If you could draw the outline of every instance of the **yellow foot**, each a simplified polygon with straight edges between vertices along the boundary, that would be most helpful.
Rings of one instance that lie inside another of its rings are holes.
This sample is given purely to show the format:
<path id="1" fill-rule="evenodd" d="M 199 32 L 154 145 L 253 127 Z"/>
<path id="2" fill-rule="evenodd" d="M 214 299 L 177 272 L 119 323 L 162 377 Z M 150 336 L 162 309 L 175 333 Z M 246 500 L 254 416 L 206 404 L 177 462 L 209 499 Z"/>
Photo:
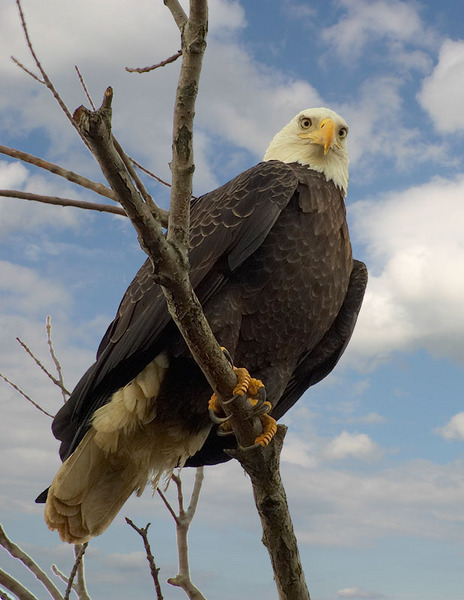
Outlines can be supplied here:
<path id="1" fill-rule="evenodd" d="M 263 427 L 263 433 L 256 438 L 254 446 L 258 445 L 263 447 L 269 444 L 277 430 L 277 425 L 275 420 L 267 414 L 272 408 L 271 402 L 265 400 L 265 388 L 263 383 L 258 379 L 252 378 L 246 368 L 237 368 L 233 366 L 233 369 L 237 376 L 237 383 L 233 391 L 232 399 L 225 402 L 225 404 L 233 403 L 237 396 L 243 396 L 246 394 L 249 398 L 250 403 L 254 410 L 252 416 L 259 416 Z M 214 423 L 219 424 L 218 433 L 221 435 L 228 435 L 234 433 L 229 422 L 230 416 L 225 416 L 224 412 L 215 393 L 210 398 L 208 407 L 210 416 Z"/>
<path id="2" fill-rule="evenodd" d="M 258 445 L 264 447 L 268 445 L 276 433 L 277 431 L 277 424 L 275 419 L 265 413 L 264 415 L 261 415 L 260 419 L 263 426 L 263 433 L 255 439 L 255 446 Z"/>

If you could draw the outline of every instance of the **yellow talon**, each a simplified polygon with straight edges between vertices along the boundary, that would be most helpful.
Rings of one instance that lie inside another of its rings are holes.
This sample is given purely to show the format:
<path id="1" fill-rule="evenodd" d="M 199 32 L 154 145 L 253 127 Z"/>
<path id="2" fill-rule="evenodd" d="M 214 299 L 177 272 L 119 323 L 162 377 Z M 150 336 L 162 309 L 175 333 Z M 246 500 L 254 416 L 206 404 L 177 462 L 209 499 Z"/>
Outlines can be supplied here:
<path id="1" fill-rule="evenodd" d="M 277 424 L 275 419 L 266 414 L 260 417 L 261 422 L 263 426 L 263 433 L 255 439 L 255 444 L 258 444 L 264 447 L 268 445 L 274 436 L 277 431 Z"/>
<path id="2" fill-rule="evenodd" d="M 213 411 L 217 414 L 223 411 L 220 405 L 216 394 L 214 393 L 213 393 L 209 401 L 208 405 L 208 409 Z"/>
<path id="3" fill-rule="evenodd" d="M 258 379 L 252 378 L 250 378 L 250 381 L 248 387 L 248 394 L 253 397 L 257 396 L 259 392 L 259 389 L 264 388 L 264 385 L 262 381 Z"/>
<path id="4" fill-rule="evenodd" d="M 232 367 L 237 376 L 238 381 L 233 391 L 233 395 L 238 395 L 243 396 L 248 391 L 251 379 L 251 378 L 248 372 L 245 368 L 240 368 Z"/>

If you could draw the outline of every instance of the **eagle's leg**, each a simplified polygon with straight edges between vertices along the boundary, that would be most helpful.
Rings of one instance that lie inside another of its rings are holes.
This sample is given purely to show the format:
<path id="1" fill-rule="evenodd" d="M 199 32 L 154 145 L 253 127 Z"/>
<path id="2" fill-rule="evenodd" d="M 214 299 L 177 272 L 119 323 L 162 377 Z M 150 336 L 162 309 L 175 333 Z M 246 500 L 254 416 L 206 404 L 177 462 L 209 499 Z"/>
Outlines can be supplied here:
<path id="1" fill-rule="evenodd" d="M 277 430 L 277 425 L 275 420 L 267 414 L 272 408 L 271 403 L 266 400 L 266 394 L 264 384 L 259 380 L 251 377 L 246 368 L 240 368 L 232 367 L 237 376 L 238 381 L 233 391 L 232 399 L 222 402 L 227 405 L 232 403 L 240 396 L 247 395 L 254 412 L 248 418 L 260 417 L 263 428 L 263 433 L 255 439 L 254 447 L 268 445 Z M 219 424 L 218 435 L 226 435 L 233 434 L 229 421 L 229 417 L 219 416 L 224 414 L 217 397 L 214 393 L 209 402 L 209 413 L 214 423 Z"/>

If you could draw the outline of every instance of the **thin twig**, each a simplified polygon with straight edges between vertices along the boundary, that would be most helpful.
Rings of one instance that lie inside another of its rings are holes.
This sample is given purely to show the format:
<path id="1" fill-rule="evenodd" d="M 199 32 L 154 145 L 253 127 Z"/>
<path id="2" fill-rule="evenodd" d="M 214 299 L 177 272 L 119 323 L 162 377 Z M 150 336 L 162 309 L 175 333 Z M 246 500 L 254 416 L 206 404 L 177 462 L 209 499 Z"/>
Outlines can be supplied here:
<path id="1" fill-rule="evenodd" d="M 79 600 L 91 600 L 86 588 L 85 571 L 85 562 L 83 556 L 85 549 L 83 545 L 77 544 L 74 547 L 74 554 L 77 561 L 79 553 L 82 551 L 81 559 L 77 566 L 77 581 L 73 584 L 73 588 L 78 596 Z"/>
<path id="2" fill-rule="evenodd" d="M 58 568 L 55 564 L 51 564 L 51 569 L 54 575 L 55 575 L 60 579 L 67 585 L 68 581 L 69 581 L 69 577 L 68 577 L 61 571 Z"/>
<path id="3" fill-rule="evenodd" d="M 11 55 L 11 60 L 22 70 L 31 77 L 39 83 L 45 85 L 45 80 L 41 79 L 35 74 L 23 65 L 16 57 L 12 56 Z"/>
<path id="4" fill-rule="evenodd" d="M 108 213 L 128 217 L 125 211 L 122 207 L 76 200 L 58 197 L 47 196 L 15 190 L 0 190 L 0 196 L 20 199 L 58 206 L 67 207 L 73 207 L 82 209 Z"/>
<path id="5" fill-rule="evenodd" d="M 35 562 L 30 556 L 8 538 L 2 526 L 0 524 L 0 545 L 13 557 L 20 561 L 43 585 L 50 595 L 55 600 L 64 600 L 60 592 L 46 574 Z M 9 588 L 11 592 L 16 593 L 10 586 Z"/>
<path id="6" fill-rule="evenodd" d="M 41 362 L 34 354 L 26 344 L 18 337 L 15 337 L 17 341 L 26 352 L 34 361 L 37 365 L 57 387 L 59 387 L 63 393 L 70 395 L 70 392 L 65 388 L 63 384 L 60 380 L 55 378 Z"/>
<path id="7" fill-rule="evenodd" d="M 20 388 L 16 384 L 10 380 L 4 375 L 0 372 L 0 378 L 2 379 L 29 402 L 36 408 L 43 413 L 49 417 L 53 418 L 55 416 L 49 413 L 38 404 Z"/>
<path id="8" fill-rule="evenodd" d="M 148 175 L 153 178 L 160 183 L 170 188 L 171 184 L 165 181 L 144 167 L 133 158 L 129 157 L 133 164 Z"/>
<path id="9" fill-rule="evenodd" d="M 73 583 L 79 567 L 79 565 L 83 559 L 85 551 L 88 545 L 88 541 L 80 546 L 79 550 L 77 554 L 75 562 L 70 574 L 67 587 L 64 595 L 62 600 L 69 600 L 70 594 L 73 588 Z"/>
<path id="10" fill-rule="evenodd" d="M 86 96 L 93 110 L 96 110 L 95 106 L 91 97 L 89 93 L 86 85 L 82 75 L 77 65 L 75 65 L 75 69 L 78 75 L 79 80 Z"/>
<path id="11" fill-rule="evenodd" d="M 101 183 L 95 182 L 83 176 L 28 153 L 2 145 L 0 145 L 0 153 L 33 165 L 46 170 L 78 185 L 110 199 L 116 201 L 115 196 L 112 190 Z"/>
<path id="12" fill-rule="evenodd" d="M 41 64 L 32 45 L 27 26 L 23 10 L 22 11 L 21 0 L 16 0 L 21 22 L 21 24 L 26 40 L 27 45 L 37 67 L 42 76 L 44 85 L 49 89 L 60 107 L 72 125 L 76 130 L 82 139 L 83 139 L 77 126 L 73 120 L 72 115 L 65 103 L 54 86 Z M 19 63 L 12 57 L 16 64 Z M 25 71 L 31 75 L 32 75 L 29 71 Z"/>
<path id="13" fill-rule="evenodd" d="M 168 500 L 162 491 L 161 491 L 158 486 L 157 491 L 158 495 L 159 494 L 165 505 L 168 510 L 176 523 L 177 525 L 178 521 L 178 517 Z"/>
<path id="14" fill-rule="evenodd" d="M 21 20 L 21 24 L 29 51 L 33 59 L 43 78 L 43 82 L 51 92 L 53 96 L 68 119 L 68 120 L 76 130 L 78 132 L 76 125 L 73 121 L 71 113 L 61 97 L 42 66 L 32 45 L 32 44 L 27 27 L 26 20 L 21 4 L 21 0 L 16 0 L 16 5 L 19 11 L 19 16 Z"/>
<path id="15" fill-rule="evenodd" d="M 145 528 L 140 528 L 135 525 L 132 520 L 126 517 L 125 519 L 128 524 L 142 537 L 146 553 L 146 556 L 150 567 L 150 571 L 153 579 L 157 596 L 157 600 L 163 600 L 162 590 L 159 581 L 159 569 L 156 565 L 154 559 L 148 539 L 148 530 L 150 523 L 147 524 Z"/>
<path id="16" fill-rule="evenodd" d="M 0 600 L 12 600 L 12 598 L 5 592 L 1 590 L 0 591 Z"/>
<path id="17" fill-rule="evenodd" d="M 132 73 L 137 73 L 141 74 L 143 73 L 147 73 L 161 67 L 167 66 L 166 65 L 176 61 L 182 54 L 182 50 L 178 50 L 175 54 L 164 60 L 156 64 L 149 66 L 141 68 L 133 68 L 125 67 L 126 71 Z"/>
<path id="18" fill-rule="evenodd" d="M 58 379 L 52 378 L 53 382 L 61 389 L 64 403 L 70 395 L 70 392 L 66 388 L 64 383 L 64 379 L 61 365 L 58 359 L 54 350 L 51 334 L 52 325 L 51 324 L 51 318 L 49 314 L 46 318 L 46 324 L 47 342 L 49 349 L 49 353 L 57 371 Z"/>

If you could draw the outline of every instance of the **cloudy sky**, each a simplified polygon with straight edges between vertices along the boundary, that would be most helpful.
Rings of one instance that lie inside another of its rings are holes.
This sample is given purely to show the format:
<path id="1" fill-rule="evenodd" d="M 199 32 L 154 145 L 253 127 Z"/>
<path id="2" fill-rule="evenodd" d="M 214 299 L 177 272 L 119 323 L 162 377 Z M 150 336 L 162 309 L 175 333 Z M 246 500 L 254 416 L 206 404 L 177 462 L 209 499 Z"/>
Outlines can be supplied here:
<path id="1" fill-rule="evenodd" d="M 462 600 L 464 549 L 464 134 L 464 9 L 459 2 L 380 0 L 256 0 L 252 2 L 213 0 L 210 7 L 210 30 L 196 117 L 196 194 L 212 189 L 259 161 L 273 135 L 300 109 L 326 104 L 344 116 L 350 125 L 351 180 L 346 203 L 355 256 L 368 263 L 370 283 L 355 336 L 337 371 L 304 397 L 284 419 L 289 428 L 282 469 L 312 600 Z M 19 335 L 50 368 L 44 328 L 46 316 L 51 314 L 56 349 L 62 362 L 67 385 L 72 387 L 89 364 L 125 289 L 144 258 L 131 225 L 123 218 L 0 198 L 0 370 L 52 413 L 60 406 L 60 394 L 15 342 Z M 175 64 L 148 75 L 127 74 L 123 67 L 153 65 L 179 49 L 178 31 L 161 0 L 79 0 L 23 0 L 35 49 L 71 111 L 86 101 L 73 67 L 78 65 L 97 104 L 108 84 L 115 88 L 113 131 L 129 154 L 168 180 L 172 106 L 179 66 Z M 193 579 L 208 598 L 265 600 L 277 597 L 248 482 L 237 463 L 207 469 L 200 507 L 190 535 Z M 71 567 L 71 551 L 45 528 L 35 496 L 48 485 L 58 465 L 57 444 L 50 434 L 50 421 L 0 381 L 0 518 L 8 534 L 47 567 L 55 561 L 63 571 Z M 99 181 L 101 175 L 46 89 L 11 63 L 11 54 L 32 69 L 14 0 L 0 4 L 0 143 L 38 155 Z M 131 499 L 107 533 L 91 542 L 87 565 L 89 591 L 99 598 L 151 597 L 151 585 L 139 537 L 122 521 L 126 514 L 142 527 L 150 520 L 153 550 L 164 580 L 177 572 L 173 521 L 157 497 Z M 0 155 L 0 188 L 101 201 L 69 183 Z M 20 577 L 43 597 L 39 588 L 0 550 L 0 565 Z M 157 201 L 166 207 L 166 189 L 147 182 Z M 184 596 L 166 585 L 164 597 L 175 600 Z M 187 487 L 193 474 L 185 471 Z"/>

